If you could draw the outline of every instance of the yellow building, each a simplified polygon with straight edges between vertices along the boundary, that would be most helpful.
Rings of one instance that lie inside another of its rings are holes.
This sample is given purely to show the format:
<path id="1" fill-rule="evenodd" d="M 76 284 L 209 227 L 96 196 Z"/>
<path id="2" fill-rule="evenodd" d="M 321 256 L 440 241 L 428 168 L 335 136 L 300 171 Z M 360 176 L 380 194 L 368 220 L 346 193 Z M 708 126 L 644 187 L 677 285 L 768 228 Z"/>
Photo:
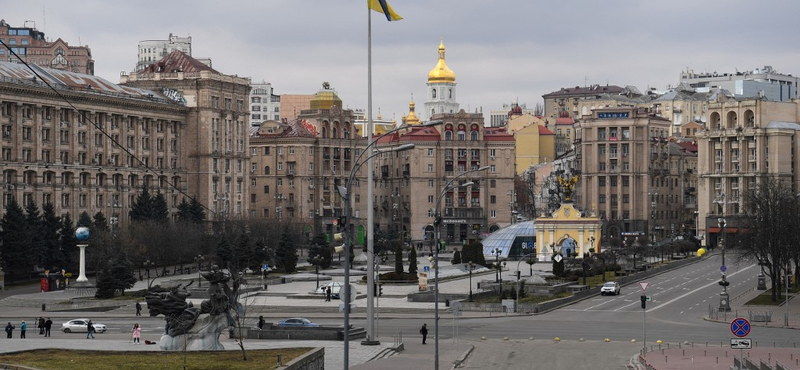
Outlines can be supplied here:
<path id="1" fill-rule="evenodd" d="M 516 142 L 516 175 L 521 174 L 530 167 L 555 159 L 555 134 L 546 127 L 546 121 L 539 117 L 526 114 L 512 118 L 508 124 L 508 132 L 514 135 Z"/>
<path id="2" fill-rule="evenodd" d="M 537 260 L 549 262 L 554 253 L 560 253 L 565 256 L 575 254 L 581 256 L 593 249 L 593 253 L 600 253 L 602 220 L 593 213 L 588 214 L 575 208 L 574 204 L 570 202 L 563 202 L 559 209 L 548 216 L 537 217 L 535 221 L 537 249 Z"/>

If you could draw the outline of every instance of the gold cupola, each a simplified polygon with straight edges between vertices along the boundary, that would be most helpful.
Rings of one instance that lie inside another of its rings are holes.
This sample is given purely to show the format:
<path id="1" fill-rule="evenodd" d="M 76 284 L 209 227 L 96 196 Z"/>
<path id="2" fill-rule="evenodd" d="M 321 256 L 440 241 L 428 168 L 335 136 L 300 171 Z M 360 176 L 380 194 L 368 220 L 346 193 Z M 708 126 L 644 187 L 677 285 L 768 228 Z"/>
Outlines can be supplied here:
<path id="1" fill-rule="evenodd" d="M 403 118 L 403 122 L 407 125 L 419 125 L 420 121 L 418 117 L 416 117 L 415 112 L 415 104 L 413 100 L 414 99 L 412 99 L 409 104 L 409 114 Z"/>
<path id="2" fill-rule="evenodd" d="M 454 83 L 456 78 L 454 72 L 447 67 L 445 60 L 445 48 L 442 40 L 440 43 L 439 50 L 438 55 L 439 53 L 438 61 L 435 67 L 429 72 L 428 79 L 428 83 L 434 83 L 445 82 Z"/>

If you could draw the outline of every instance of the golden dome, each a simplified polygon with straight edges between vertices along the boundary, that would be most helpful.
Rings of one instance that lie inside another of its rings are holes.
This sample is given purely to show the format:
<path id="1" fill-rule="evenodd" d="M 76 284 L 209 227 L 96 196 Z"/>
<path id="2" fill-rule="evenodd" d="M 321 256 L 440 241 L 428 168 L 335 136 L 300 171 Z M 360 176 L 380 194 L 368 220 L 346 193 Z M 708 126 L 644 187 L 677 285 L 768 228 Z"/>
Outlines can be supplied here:
<path id="1" fill-rule="evenodd" d="M 310 109 L 314 110 L 323 109 L 331 109 L 332 106 L 337 106 L 340 110 L 342 107 L 342 100 L 338 96 L 334 90 L 328 89 L 323 89 L 318 92 L 310 101 Z"/>
<path id="2" fill-rule="evenodd" d="M 449 82 L 454 83 L 456 78 L 454 72 L 448 68 L 445 62 L 445 48 L 442 40 L 439 47 L 439 58 L 436 66 L 429 72 L 428 79 L 429 83 L 445 82 Z"/>
<path id="3" fill-rule="evenodd" d="M 409 114 L 403 118 L 403 122 L 408 125 L 419 125 L 420 121 L 418 117 L 416 117 L 415 112 L 415 104 L 413 100 L 411 100 L 409 104 Z"/>

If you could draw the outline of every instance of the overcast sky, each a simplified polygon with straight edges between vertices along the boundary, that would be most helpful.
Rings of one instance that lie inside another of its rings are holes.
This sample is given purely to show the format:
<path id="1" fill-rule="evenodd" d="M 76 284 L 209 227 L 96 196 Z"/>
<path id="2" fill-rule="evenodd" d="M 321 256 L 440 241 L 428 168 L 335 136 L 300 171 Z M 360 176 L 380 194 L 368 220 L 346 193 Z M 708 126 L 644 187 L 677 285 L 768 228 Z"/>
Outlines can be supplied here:
<path id="1" fill-rule="evenodd" d="M 531 108 L 542 101 L 541 95 L 563 88 L 593 84 L 634 85 L 643 91 L 650 87 L 662 89 L 676 85 L 681 70 L 729 72 L 750 70 L 768 65 L 783 73 L 800 74 L 800 52 L 796 40 L 800 2 L 792 0 L 764 1 L 708 1 L 686 0 L 658 1 L 576 0 L 572 1 L 440 0 L 388 0 L 396 12 L 405 19 L 388 23 L 381 14 L 373 12 L 373 109 L 376 116 L 379 107 L 384 119 L 406 114 L 412 94 L 420 112 L 426 95 L 427 73 L 435 66 L 440 38 L 445 40 L 447 65 L 456 73 L 457 95 L 461 108 L 471 112 L 481 108 L 485 114 L 515 100 Z M 167 39 L 168 35 L 192 36 L 193 57 L 211 57 L 214 68 L 222 73 L 271 82 L 276 94 L 313 94 L 328 80 L 348 108 L 367 108 L 367 0 L 301 0 L 83 1 L 0 0 L 0 17 L 14 27 L 30 21 L 50 39 L 62 38 L 71 45 L 87 45 L 92 49 L 96 75 L 118 83 L 120 72 L 134 70 L 139 40 Z"/>

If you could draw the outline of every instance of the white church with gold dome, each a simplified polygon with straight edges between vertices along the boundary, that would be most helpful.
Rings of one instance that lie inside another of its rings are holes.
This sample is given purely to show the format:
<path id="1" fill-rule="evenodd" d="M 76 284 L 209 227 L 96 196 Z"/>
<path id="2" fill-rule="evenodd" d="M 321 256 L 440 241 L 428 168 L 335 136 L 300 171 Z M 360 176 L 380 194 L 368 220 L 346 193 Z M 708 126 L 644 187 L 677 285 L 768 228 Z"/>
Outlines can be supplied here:
<path id="1" fill-rule="evenodd" d="M 424 117 L 431 118 L 434 114 L 443 113 L 453 114 L 459 112 L 459 105 L 456 101 L 456 78 L 455 74 L 447 65 L 445 61 L 445 46 L 441 40 L 438 51 L 438 61 L 435 67 L 428 73 L 427 92 L 427 99 L 424 105 Z"/>

